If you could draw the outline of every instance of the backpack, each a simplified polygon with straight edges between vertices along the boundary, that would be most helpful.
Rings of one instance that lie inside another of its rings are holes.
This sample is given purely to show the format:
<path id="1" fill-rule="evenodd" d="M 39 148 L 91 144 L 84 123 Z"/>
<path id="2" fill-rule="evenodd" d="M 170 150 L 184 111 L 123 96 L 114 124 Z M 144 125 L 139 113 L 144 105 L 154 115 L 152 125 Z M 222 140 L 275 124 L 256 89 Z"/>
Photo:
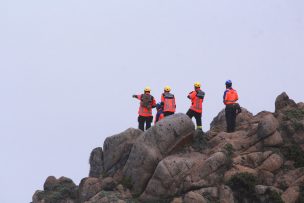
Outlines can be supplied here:
<path id="1" fill-rule="evenodd" d="M 201 99 L 204 99 L 205 94 L 206 93 L 201 90 L 196 90 L 197 94 L 196 96 Z"/>
<path id="2" fill-rule="evenodd" d="M 148 109 L 151 109 L 152 105 L 151 106 L 153 98 L 151 95 L 147 94 L 142 94 L 141 96 L 141 100 L 140 104 L 143 108 L 144 107 Z"/>

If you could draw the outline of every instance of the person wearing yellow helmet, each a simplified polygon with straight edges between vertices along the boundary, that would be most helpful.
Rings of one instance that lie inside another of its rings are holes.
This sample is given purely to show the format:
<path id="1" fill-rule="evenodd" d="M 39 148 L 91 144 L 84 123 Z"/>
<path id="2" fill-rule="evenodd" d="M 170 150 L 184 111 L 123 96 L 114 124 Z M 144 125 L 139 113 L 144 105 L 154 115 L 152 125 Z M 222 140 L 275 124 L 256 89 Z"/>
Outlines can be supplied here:
<path id="1" fill-rule="evenodd" d="M 155 108 L 156 106 L 156 102 L 154 98 L 150 93 L 151 92 L 151 88 L 150 87 L 146 87 L 144 90 L 144 94 L 134 95 L 132 97 L 137 99 L 140 100 L 140 104 L 138 112 L 139 116 L 138 115 L 139 130 L 140 128 L 143 132 L 145 129 L 145 123 L 146 125 L 146 130 L 150 128 L 153 120 L 152 112 L 152 108 Z"/>
<path id="2" fill-rule="evenodd" d="M 170 94 L 171 88 L 170 86 L 165 86 L 164 91 L 161 96 L 161 104 L 163 108 L 163 112 L 165 117 L 171 115 L 175 113 L 176 108 L 176 104 L 174 95 L 171 92 Z"/>
<path id="3" fill-rule="evenodd" d="M 202 119 L 201 121 L 202 115 L 202 104 L 204 100 L 205 94 L 206 93 L 201 90 L 201 85 L 199 82 L 195 82 L 194 85 L 194 91 L 190 92 L 188 95 L 188 97 L 191 101 L 191 106 L 187 113 L 186 113 L 192 120 L 192 117 L 195 117 L 198 131 L 199 130 L 202 130 Z"/>

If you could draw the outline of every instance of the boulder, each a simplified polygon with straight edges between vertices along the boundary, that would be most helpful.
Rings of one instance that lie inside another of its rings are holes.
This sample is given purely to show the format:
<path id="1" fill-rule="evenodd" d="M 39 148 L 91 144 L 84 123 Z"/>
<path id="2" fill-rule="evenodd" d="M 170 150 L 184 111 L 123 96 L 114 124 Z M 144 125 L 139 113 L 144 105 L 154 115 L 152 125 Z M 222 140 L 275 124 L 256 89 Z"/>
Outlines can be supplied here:
<path id="1" fill-rule="evenodd" d="M 219 196 L 219 191 L 217 187 L 209 187 L 205 188 L 202 188 L 198 190 L 194 190 L 193 192 L 194 192 L 201 195 L 202 196 L 212 202 L 214 202 L 218 200 Z"/>
<path id="2" fill-rule="evenodd" d="M 109 175 L 112 175 L 120 169 L 122 169 L 127 161 L 130 152 L 133 146 L 137 139 L 141 136 L 143 132 L 141 130 L 137 129 L 130 128 L 125 131 L 121 133 L 107 138 L 104 142 L 103 160 L 104 168 L 105 172 Z"/>
<path id="3" fill-rule="evenodd" d="M 140 198 L 143 201 L 156 201 L 160 199 L 164 199 L 179 194 L 183 192 L 183 187 L 186 177 L 191 173 L 192 173 L 191 169 L 196 166 L 200 164 L 206 157 L 196 152 L 188 154 L 182 155 L 175 155 L 169 156 L 162 160 L 158 165 L 144 192 Z"/>
<path id="4" fill-rule="evenodd" d="M 226 131 L 226 126 L 225 109 L 224 109 L 218 113 L 218 114 L 213 120 L 210 125 L 210 131 L 220 132 L 221 131 Z M 252 118 L 253 118 L 253 114 L 248 111 L 247 109 L 243 108 L 241 113 L 237 115 L 236 122 L 236 126 L 237 128 L 243 125 L 243 126 L 249 123 Z"/>
<path id="5" fill-rule="evenodd" d="M 265 147 L 275 147 L 282 146 L 284 144 L 283 139 L 280 133 L 281 132 L 276 131 L 275 133 L 265 139 L 264 138 L 264 143 L 263 143 Z"/>
<path id="6" fill-rule="evenodd" d="M 57 179 L 55 177 L 49 176 L 51 177 L 48 177 L 44 185 L 45 191 L 36 191 L 36 192 L 32 198 L 33 203 L 55 202 L 64 203 L 74 203 L 77 198 L 78 194 L 77 195 L 78 188 L 72 180 L 68 178 L 64 177 Z"/>
<path id="7" fill-rule="evenodd" d="M 103 152 L 101 147 L 97 147 L 99 148 L 95 148 L 91 153 L 89 161 L 90 165 L 90 168 L 89 177 L 94 177 L 99 178 L 103 173 L 104 168 L 103 167 Z"/>
<path id="8" fill-rule="evenodd" d="M 285 92 L 281 93 L 276 99 L 275 104 L 275 112 L 278 112 L 283 110 L 289 107 L 297 107 L 297 105 L 294 101 L 294 100 L 289 99 L 289 96 L 285 93 L 287 92 Z"/>
<path id="9" fill-rule="evenodd" d="M 276 187 L 281 187 L 283 186 L 287 188 L 290 187 L 295 186 L 299 186 L 298 182 L 299 183 L 301 183 L 301 180 L 304 176 L 304 168 L 296 168 L 298 169 L 290 170 L 285 173 L 278 174 L 276 178 L 276 183 L 273 185 Z"/>
<path id="10" fill-rule="evenodd" d="M 183 200 L 180 196 L 179 198 L 175 198 L 170 202 L 173 203 L 183 203 Z"/>
<path id="11" fill-rule="evenodd" d="M 283 201 L 285 202 L 292 203 L 296 203 L 299 197 L 299 187 L 297 186 L 293 186 L 295 187 L 291 187 L 286 190 L 282 195 L 282 197 L 281 195 Z"/>
<path id="12" fill-rule="evenodd" d="M 85 203 L 118 203 L 125 203 L 124 198 L 118 191 L 101 191 L 98 193 L 93 197 L 89 200 L 84 202 Z"/>
<path id="13" fill-rule="evenodd" d="M 116 187 L 116 183 L 112 177 L 107 177 L 103 179 L 102 180 L 102 186 L 103 190 L 107 191 L 111 191 L 112 190 Z"/>
<path id="14" fill-rule="evenodd" d="M 45 191 L 49 191 L 54 190 L 57 186 L 58 188 L 59 182 L 54 176 L 49 176 L 46 180 L 44 184 L 44 186 L 43 186 Z"/>
<path id="15" fill-rule="evenodd" d="M 231 188 L 225 185 L 221 185 L 219 188 L 219 193 L 220 199 L 219 197 L 220 203 L 232 203 L 236 202 L 234 200 L 234 196 L 232 190 L 230 189 Z"/>
<path id="16" fill-rule="evenodd" d="M 84 202 L 88 200 L 94 196 L 102 190 L 102 184 L 100 180 L 100 179 L 92 177 L 88 177 L 90 178 L 85 178 L 81 180 L 79 187 L 79 196 L 80 202 Z"/>
<path id="17" fill-rule="evenodd" d="M 152 127 L 144 133 L 142 137 L 140 137 L 134 145 L 129 156 L 129 158 L 123 170 L 123 176 L 131 181 L 132 188 L 132 192 L 137 195 L 143 192 L 149 180 L 152 176 L 159 162 L 164 158 L 178 145 L 194 133 L 195 129 L 192 121 L 187 115 L 183 114 L 175 114 L 158 122 L 156 125 Z"/>
<path id="18" fill-rule="evenodd" d="M 239 164 L 240 164 L 247 167 L 255 168 L 262 164 L 263 161 L 269 157 L 272 153 L 271 151 L 267 151 L 265 152 L 255 152 L 247 154 L 237 156 L 237 157 L 233 159 L 233 163 L 238 165 Z"/>
<path id="19" fill-rule="evenodd" d="M 188 192 L 185 196 L 184 199 L 184 203 L 208 203 L 208 201 L 201 195 L 197 193 L 190 191 L 192 192 Z"/>
<path id="20" fill-rule="evenodd" d="M 280 155 L 276 154 L 272 154 L 271 156 L 264 161 L 261 165 L 260 167 L 259 165 L 259 169 L 264 170 L 271 172 L 273 172 L 279 169 L 280 169 L 284 162 L 282 157 Z"/>
<path id="21" fill-rule="evenodd" d="M 277 120 L 272 114 L 267 114 L 269 115 L 265 115 L 260 121 L 258 126 L 258 130 L 257 133 L 260 138 L 265 138 L 272 134 L 276 131 L 279 126 L 279 122 Z"/>

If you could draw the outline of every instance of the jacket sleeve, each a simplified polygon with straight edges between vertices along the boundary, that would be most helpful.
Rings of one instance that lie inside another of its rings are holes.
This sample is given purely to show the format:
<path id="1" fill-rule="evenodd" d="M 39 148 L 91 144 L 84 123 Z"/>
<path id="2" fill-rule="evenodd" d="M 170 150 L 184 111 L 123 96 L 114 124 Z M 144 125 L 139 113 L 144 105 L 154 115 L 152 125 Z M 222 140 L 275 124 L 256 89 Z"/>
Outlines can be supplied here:
<path id="1" fill-rule="evenodd" d="M 195 93 L 197 92 L 193 91 L 189 93 L 188 98 L 192 100 L 195 96 Z"/>
<path id="2" fill-rule="evenodd" d="M 163 104 L 165 99 L 162 93 L 161 97 L 161 101 Z"/>
<path id="3" fill-rule="evenodd" d="M 152 108 L 155 108 L 156 106 L 156 101 L 153 97 L 152 104 Z"/>
<path id="4" fill-rule="evenodd" d="M 137 99 L 140 100 L 141 100 L 141 95 L 137 95 Z"/>
<path id="5" fill-rule="evenodd" d="M 226 106 L 226 99 L 227 89 L 224 93 L 223 98 L 223 102 Z"/>

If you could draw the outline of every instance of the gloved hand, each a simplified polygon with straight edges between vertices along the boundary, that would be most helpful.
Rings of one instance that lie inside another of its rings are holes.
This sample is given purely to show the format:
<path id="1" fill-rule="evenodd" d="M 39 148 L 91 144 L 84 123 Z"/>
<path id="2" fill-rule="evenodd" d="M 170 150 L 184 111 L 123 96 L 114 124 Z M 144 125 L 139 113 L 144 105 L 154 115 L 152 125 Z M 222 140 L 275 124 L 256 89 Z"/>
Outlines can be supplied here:
<path id="1" fill-rule="evenodd" d="M 132 95 L 133 98 L 137 98 L 137 95 Z"/>

